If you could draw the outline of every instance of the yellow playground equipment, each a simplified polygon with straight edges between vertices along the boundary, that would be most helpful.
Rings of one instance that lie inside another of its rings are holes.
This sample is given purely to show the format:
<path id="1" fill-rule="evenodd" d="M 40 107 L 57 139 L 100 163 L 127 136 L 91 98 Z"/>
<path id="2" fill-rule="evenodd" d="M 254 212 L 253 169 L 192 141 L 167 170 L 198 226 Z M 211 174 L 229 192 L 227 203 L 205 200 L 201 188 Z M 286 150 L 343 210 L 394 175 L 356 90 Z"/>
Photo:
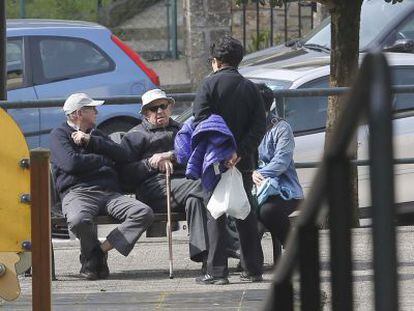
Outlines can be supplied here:
<path id="1" fill-rule="evenodd" d="M 0 149 L 0 298 L 7 300 L 15 300 L 20 294 L 20 287 L 17 275 L 27 270 L 31 265 L 31 217 L 30 192 L 29 150 L 25 138 L 12 118 L 2 109 L 0 109 L 0 139 L 2 146 Z"/>

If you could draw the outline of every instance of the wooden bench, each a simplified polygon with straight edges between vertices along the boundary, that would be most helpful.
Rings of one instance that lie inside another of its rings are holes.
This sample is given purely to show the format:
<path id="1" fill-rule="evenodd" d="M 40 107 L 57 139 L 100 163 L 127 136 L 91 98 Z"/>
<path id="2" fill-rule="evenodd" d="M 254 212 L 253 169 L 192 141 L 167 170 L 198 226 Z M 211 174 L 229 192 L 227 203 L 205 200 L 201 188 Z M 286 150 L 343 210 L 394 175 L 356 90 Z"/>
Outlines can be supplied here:
<path id="1" fill-rule="evenodd" d="M 186 213 L 172 212 L 169 202 L 170 198 L 169 192 L 170 190 L 170 174 L 169 167 L 166 165 L 167 175 L 166 173 L 167 191 L 167 199 L 166 203 L 167 211 L 166 213 L 154 213 L 154 219 L 152 224 L 146 231 L 146 237 L 160 237 L 167 236 L 168 238 L 170 278 L 172 278 L 173 268 L 172 262 L 173 258 L 172 253 L 172 237 L 171 232 L 177 229 L 176 225 L 174 229 L 174 224 L 178 224 L 178 221 L 186 221 Z M 50 191 L 52 208 L 51 206 L 52 213 L 51 222 L 52 230 L 57 227 L 67 227 L 66 219 L 61 214 L 61 202 L 55 186 L 53 175 L 51 170 L 50 175 Z M 94 224 L 97 225 L 120 224 L 120 221 L 110 216 L 101 215 L 94 218 Z M 53 243 L 51 243 L 52 253 L 52 279 L 56 281 L 54 254 Z M 170 212 L 170 224 L 168 227 L 168 212 Z M 125 194 L 128 195 L 132 194 Z"/>
<path id="2" fill-rule="evenodd" d="M 154 213 L 154 220 L 152 225 L 147 229 L 146 234 L 147 237 L 162 237 L 167 236 L 166 230 L 167 218 L 167 213 Z M 122 222 L 110 216 L 103 215 L 95 217 L 94 222 L 97 225 L 104 225 L 119 224 Z M 67 227 L 66 219 L 63 217 L 52 217 L 51 222 L 52 228 L 58 226 L 63 227 Z M 180 221 L 186 221 L 186 213 L 171 212 L 171 221 L 177 224 L 179 220 Z M 52 245 L 52 279 L 56 281 L 56 275 L 55 266 L 54 255 L 53 242 Z M 168 246 L 172 249 L 172 245 Z"/>

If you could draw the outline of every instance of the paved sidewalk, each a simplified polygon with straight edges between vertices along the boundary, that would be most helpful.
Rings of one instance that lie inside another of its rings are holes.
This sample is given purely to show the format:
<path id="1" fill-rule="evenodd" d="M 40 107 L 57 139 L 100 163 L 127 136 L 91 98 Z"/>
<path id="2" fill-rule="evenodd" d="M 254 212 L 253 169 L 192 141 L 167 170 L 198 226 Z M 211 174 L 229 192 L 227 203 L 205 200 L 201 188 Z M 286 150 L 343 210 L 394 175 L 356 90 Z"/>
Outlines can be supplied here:
<path id="1" fill-rule="evenodd" d="M 239 280 L 239 273 L 234 271 L 238 261 L 231 259 L 229 262 L 231 270 L 230 280 L 231 284 L 226 286 L 205 286 L 195 284 L 194 280 L 200 273 L 200 265 L 190 261 L 188 257 L 187 238 L 184 231 L 174 233 L 174 279 L 168 279 L 168 256 L 166 238 L 141 238 L 131 254 L 126 258 L 114 251 L 108 256 L 111 275 L 108 280 L 86 281 L 77 277 L 80 266 L 78 261 L 79 243 L 73 240 L 54 240 L 58 281 L 53 281 L 53 310 L 260 310 L 267 293 L 271 278 L 270 264 L 272 260 L 271 255 L 271 241 L 269 237 L 264 237 L 265 264 L 266 270 L 263 283 L 244 283 Z M 371 255 L 372 245 L 369 235 L 370 228 L 355 229 L 353 233 L 354 249 L 354 282 L 355 310 L 374 310 L 372 301 L 373 275 Z M 401 303 L 400 310 L 414 310 L 414 227 L 400 227 L 399 232 L 399 270 Z M 327 296 L 324 310 L 329 310 L 330 299 L 329 280 L 328 231 L 321 231 L 321 271 L 322 287 Z M 21 277 L 22 296 L 13 303 L 0 302 L 0 310 L 31 310 L 31 278 Z"/>

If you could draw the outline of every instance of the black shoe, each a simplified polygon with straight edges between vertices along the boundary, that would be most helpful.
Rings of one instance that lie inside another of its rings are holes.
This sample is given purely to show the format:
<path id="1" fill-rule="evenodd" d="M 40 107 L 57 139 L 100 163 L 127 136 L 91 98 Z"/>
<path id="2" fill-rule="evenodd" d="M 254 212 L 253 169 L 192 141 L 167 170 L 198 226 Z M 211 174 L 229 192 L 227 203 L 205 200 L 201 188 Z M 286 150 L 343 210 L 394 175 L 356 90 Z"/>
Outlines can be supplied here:
<path id="1" fill-rule="evenodd" d="M 82 266 L 80 271 L 80 275 L 85 278 L 89 280 L 96 280 L 99 278 L 98 269 L 98 258 L 95 256 L 91 256 L 90 258 L 86 259 L 80 259 L 83 261 Z"/>
<path id="2" fill-rule="evenodd" d="M 104 279 L 108 278 L 109 274 L 109 268 L 107 262 L 108 257 L 108 253 L 106 252 L 102 252 L 103 254 L 101 261 L 101 265 L 99 269 L 98 268 L 99 278 Z"/>
<path id="3" fill-rule="evenodd" d="M 200 277 L 196 278 L 196 280 L 195 280 L 197 284 L 206 285 L 225 285 L 229 284 L 229 280 L 226 278 L 217 278 L 212 276 L 207 273 L 207 274 L 204 275 Z"/>
<path id="4" fill-rule="evenodd" d="M 250 274 L 246 272 L 242 272 L 240 276 L 240 278 L 242 281 L 251 282 L 262 282 L 263 280 L 263 278 L 261 274 L 257 275 L 250 275 Z"/>

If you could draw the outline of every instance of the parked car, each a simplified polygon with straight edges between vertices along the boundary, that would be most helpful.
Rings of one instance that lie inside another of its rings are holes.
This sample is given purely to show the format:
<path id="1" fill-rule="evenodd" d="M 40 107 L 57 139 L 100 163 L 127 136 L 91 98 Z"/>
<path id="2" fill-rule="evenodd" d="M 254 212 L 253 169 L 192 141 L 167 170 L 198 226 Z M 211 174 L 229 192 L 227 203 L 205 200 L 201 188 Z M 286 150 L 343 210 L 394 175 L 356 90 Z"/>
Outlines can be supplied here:
<path id="1" fill-rule="evenodd" d="M 147 90 L 159 85 L 159 78 L 153 70 L 147 67 L 137 54 L 106 28 L 94 23 L 75 21 L 43 20 L 7 20 L 7 95 L 9 101 L 20 101 L 53 98 L 64 98 L 75 92 L 85 92 L 94 97 L 100 97 L 130 95 L 140 95 Z M 26 138 L 30 148 L 48 146 L 48 131 L 55 127 L 65 119 L 63 112 L 60 108 L 30 108 L 28 109 L 13 109 L 7 110 L 19 125 L 24 133 L 42 131 L 43 135 L 37 135 Z M 115 134 L 128 130 L 139 122 L 139 108 L 138 104 L 114 105 L 100 107 L 96 126 L 108 134 Z"/>
<path id="2" fill-rule="evenodd" d="M 277 103 L 279 113 L 291 124 L 294 132 L 296 145 L 294 158 L 296 162 L 320 162 L 324 146 L 326 117 L 327 117 L 327 97 L 320 97 L 287 97 Z M 324 88 L 329 87 L 329 76 L 330 70 L 329 57 L 325 56 L 311 59 L 306 62 L 302 61 L 294 62 L 284 66 L 271 64 L 253 67 L 253 69 L 244 75 L 255 83 L 265 83 L 273 89 L 293 89 Z M 396 112 L 394 116 L 394 136 L 395 158 L 403 158 L 414 157 L 414 94 L 399 94 L 394 96 L 393 105 Z M 398 53 L 385 53 L 391 68 L 393 85 L 414 85 L 414 54 Z M 395 166 L 395 174 L 396 182 L 395 186 L 397 202 L 410 204 L 414 203 L 414 193 L 412 189 L 414 178 L 414 165 L 409 164 Z M 361 207 L 370 206 L 369 179 L 368 167 L 358 167 L 359 187 L 359 201 Z M 358 159 L 364 160 L 368 158 L 368 130 L 366 125 L 359 128 L 358 139 Z M 306 193 L 309 189 L 316 169 L 298 169 L 298 175 Z"/>
<path id="3" fill-rule="evenodd" d="M 399 52 L 414 52 L 414 0 L 404 0 L 403 2 L 395 4 L 388 3 L 383 0 L 364 0 L 361 9 L 360 44 L 360 51 L 365 52 L 373 48 L 379 47 L 388 51 Z M 291 62 L 294 58 L 295 62 L 302 61 L 315 57 L 329 55 L 331 46 L 331 39 L 330 18 L 327 18 L 316 28 L 303 38 L 292 40 L 287 43 L 246 55 L 241 64 L 246 73 L 256 65 L 272 63 L 284 65 Z"/>

